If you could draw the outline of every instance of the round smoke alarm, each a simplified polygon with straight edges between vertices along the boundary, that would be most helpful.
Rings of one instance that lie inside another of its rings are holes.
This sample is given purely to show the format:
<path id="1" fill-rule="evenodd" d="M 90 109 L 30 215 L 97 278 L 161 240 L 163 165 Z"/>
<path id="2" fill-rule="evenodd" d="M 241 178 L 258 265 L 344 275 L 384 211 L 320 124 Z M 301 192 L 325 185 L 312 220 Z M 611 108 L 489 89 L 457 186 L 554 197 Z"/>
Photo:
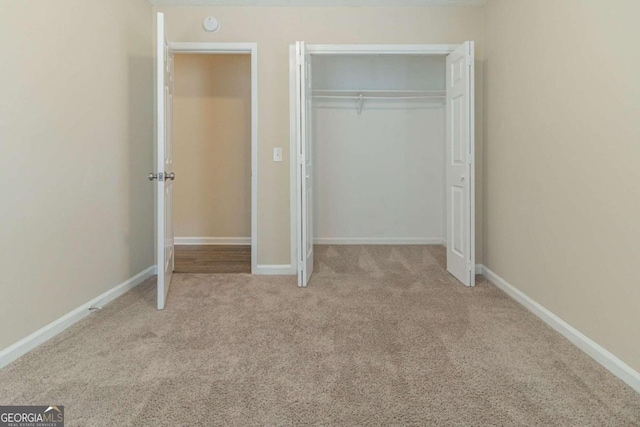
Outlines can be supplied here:
<path id="1" fill-rule="evenodd" d="M 203 23 L 204 29 L 210 32 L 216 32 L 220 27 L 219 21 L 214 17 L 212 16 L 208 16 L 210 17 L 205 18 Z"/>

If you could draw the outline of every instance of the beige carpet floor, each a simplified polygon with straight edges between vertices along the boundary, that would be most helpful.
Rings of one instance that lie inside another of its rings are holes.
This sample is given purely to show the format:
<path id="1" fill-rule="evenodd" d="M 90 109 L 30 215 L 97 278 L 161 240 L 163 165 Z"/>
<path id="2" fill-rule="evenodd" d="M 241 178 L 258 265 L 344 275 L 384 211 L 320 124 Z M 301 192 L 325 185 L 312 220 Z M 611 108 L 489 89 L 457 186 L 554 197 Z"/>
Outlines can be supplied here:
<path id="1" fill-rule="evenodd" d="M 640 425 L 640 396 L 484 279 L 473 289 L 465 289 L 444 271 L 444 248 L 429 246 L 343 247 L 317 246 L 316 271 L 308 289 L 297 289 L 294 277 L 254 277 L 250 275 L 175 275 L 165 311 L 155 311 L 155 281 L 150 280 L 0 371 L 0 404 L 64 404 L 68 426 L 382 425 L 627 426 Z"/>

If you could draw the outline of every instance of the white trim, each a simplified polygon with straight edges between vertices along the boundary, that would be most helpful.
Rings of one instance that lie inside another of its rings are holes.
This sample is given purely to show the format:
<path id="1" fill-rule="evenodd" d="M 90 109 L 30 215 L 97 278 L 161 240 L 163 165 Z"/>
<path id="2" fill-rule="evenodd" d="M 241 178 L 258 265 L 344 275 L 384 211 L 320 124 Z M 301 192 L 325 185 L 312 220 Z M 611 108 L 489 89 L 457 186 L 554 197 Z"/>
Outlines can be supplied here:
<path id="1" fill-rule="evenodd" d="M 297 270 L 290 265 L 257 265 L 256 273 L 253 274 L 262 275 L 295 275 Z"/>
<path id="2" fill-rule="evenodd" d="M 314 244 L 319 245 L 443 245 L 445 242 L 443 238 L 314 238 Z"/>
<path id="3" fill-rule="evenodd" d="M 290 141 L 289 152 L 290 168 L 289 187 L 290 195 L 290 260 L 291 266 L 297 266 L 298 264 L 296 257 L 298 252 L 297 243 L 297 228 L 297 167 L 296 120 L 296 77 L 295 70 L 296 64 L 295 51 L 295 45 L 289 45 L 289 94 L 290 112 L 289 117 Z"/>
<path id="4" fill-rule="evenodd" d="M 252 203 L 251 232 L 252 239 L 251 260 L 251 266 L 252 274 L 256 274 L 257 270 L 258 252 L 258 105 L 259 101 L 258 96 L 258 47 L 257 43 L 252 43 L 251 52 L 251 65 L 252 93 L 251 97 L 252 101 L 252 127 L 251 131 L 252 139 Z"/>
<path id="5" fill-rule="evenodd" d="M 258 44 L 253 42 L 247 43 L 226 43 L 204 42 L 174 42 L 169 44 L 171 49 L 174 53 L 230 54 L 240 54 L 245 53 L 251 55 L 251 167 L 252 171 L 251 184 L 251 274 L 257 274 L 258 266 L 257 262 L 258 250 L 258 106 L 259 102 L 258 95 Z"/>
<path id="6" fill-rule="evenodd" d="M 531 298 L 491 270 L 485 266 L 481 266 L 484 275 L 489 281 L 546 323 L 595 360 L 636 391 L 640 393 L 640 373 L 636 371 L 622 361 L 613 354 L 595 342 Z"/>
<path id="7" fill-rule="evenodd" d="M 485 4 L 487 0 L 148 0 L 152 5 L 163 6 L 234 6 L 238 7 L 249 6 L 272 7 L 468 7 L 481 6 Z"/>
<path id="8" fill-rule="evenodd" d="M 251 234 L 252 238 L 251 263 L 251 269 L 253 274 L 257 273 L 258 243 L 258 101 L 258 48 L 257 43 L 253 43 L 251 53 L 252 95 L 252 128 L 251 132 L 252 138 L 252 202 Z"/>
<path id="9" fill-rule="evenodd" d="M 251 237 L 174 237 L 174 245 L 251 245 Z"/>
<path id="10" fill-rule="evenodd" d="M 191 53 L 214 54 L 252 54 L 257 45 L 256 43 L 231 43 L 191 42 L 171 42 L 169 45 L 170 49 L 174 52 L 185 54 Z"/>
<path id="11" fill-rule="evenodd" d="M 472 266 L 476 265 L 476 198 L 475 194 L 476 188 L 476 157 L 475 148 L 476 144 L 475 137 L 475 116 L 476 112 L 475 105 L 475 42 L 470 40 L 468 55 L 471 58 L 468 71 L 469 75 L 469 106 L 470 110 L 469 115 L 470 160 L 469 171 L 469 196 L 470 200 L 469 215 L 469 226 L 470 230 L 469 235 L 470 241 L 469 246 L 470 254 L 469 265 Z M 471 287 L 475 286 L 475 273 L 470 276 L 470 283 Z"/>
<path id="12" fill-rule="evenodd" d="M 146 269 L 127 280 L 52 322 L 17 342 L 0 351 L 0 369 L 52 338 L 90 314 L 91 314 L 90 307 L 102 307 L 156 274 L 156 266 L 154 265 Z"/>
<path id="13" fill-rule="evenodd" d="M 309 54 L 316 55 L 373 55 L 371 54 L 400 55 L 414 54 L 421 55 L 448 55 L 461 45 L 411 45 L 407 44 L 397 45 L 376 45 L 324 44 L 305 45 Z"/>

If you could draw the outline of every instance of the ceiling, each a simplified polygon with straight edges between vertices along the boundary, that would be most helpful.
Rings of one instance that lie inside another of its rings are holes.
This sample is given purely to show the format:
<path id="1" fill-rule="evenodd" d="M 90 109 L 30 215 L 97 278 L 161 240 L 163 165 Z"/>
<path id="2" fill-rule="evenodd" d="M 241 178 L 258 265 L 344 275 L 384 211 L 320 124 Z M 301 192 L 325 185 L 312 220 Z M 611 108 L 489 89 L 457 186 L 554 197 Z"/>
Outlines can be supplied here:
<path id="1" fill-rule="evenodd" d="M 155 5 L 192 6 L 202 5 L 211 6 L 240 6 L 293 7 L 426 7 L 461 6 L 480 6 L 485 4 L 488 0 L 148 0 Z"/>

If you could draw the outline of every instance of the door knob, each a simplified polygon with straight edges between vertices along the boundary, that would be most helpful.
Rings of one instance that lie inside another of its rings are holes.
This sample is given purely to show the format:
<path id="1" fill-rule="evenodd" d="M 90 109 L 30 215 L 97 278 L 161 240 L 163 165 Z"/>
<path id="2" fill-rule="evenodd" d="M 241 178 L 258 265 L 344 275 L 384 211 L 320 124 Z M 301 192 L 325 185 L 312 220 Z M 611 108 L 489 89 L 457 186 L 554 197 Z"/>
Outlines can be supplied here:
<path id="1" fill-rule="evenodd" d="M 464 181 L 465 180 L 465 176 L 463 174 L 461 177 L 461 181 Z"/>
<path id="2" fill-rule="evenodd" d="M 165 174 L 166 179 L 174 180 L 175 178 L 175 174 L 176 173 L 172 172 L 168 174 Z"/>
<path id="3" fill-rule="evenodd" d="M 151 173 L 148 174 L 148 178 L 151 182 L 152 181 L 158 177 L 157 174 Z"/>

